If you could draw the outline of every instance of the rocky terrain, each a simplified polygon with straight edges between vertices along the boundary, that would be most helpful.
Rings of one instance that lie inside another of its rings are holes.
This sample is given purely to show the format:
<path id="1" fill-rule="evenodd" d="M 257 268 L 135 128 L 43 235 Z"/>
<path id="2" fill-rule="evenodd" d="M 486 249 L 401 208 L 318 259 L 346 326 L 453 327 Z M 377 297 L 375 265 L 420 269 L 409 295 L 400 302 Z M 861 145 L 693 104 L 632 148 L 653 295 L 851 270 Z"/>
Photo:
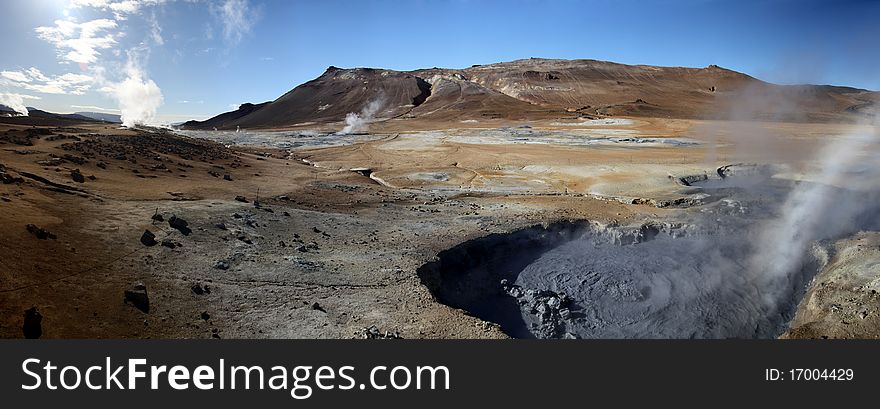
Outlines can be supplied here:
<path id="1" fill-rule="evenodd" d="M 387 70 L 334 68 L 272 102 L 251 104 L 183 129 L 129 128 L 76 116 L 41 113 L 0 119 L 0 338 L 573 338 L 610 337 L 878 338 L 878 183 L 877 127 L 857 122 L 871 117 L 876 93 L 842 87 L 779 87 L 716 66 L 701 69 L 630 66 L 603 62 L 532 59 L 456 70 L 435 68 L 404 73 Z"/>
<path id="2" fill-rule="evenodd" d="M 398 127 L 420 128 L 440 123 L 470 124 L 510 120 L 573 119 L 586 117 L 611 116 L 700 119 L 736 119 L 811 122 L 856 122 L 871 114 L 880 97 L 877 93 L 855 88 L 815 85 L 782 86 L 768 83 L 741 73 L 715 66 L 696 68 L 627 65 L 595 60 L 563 60 L 529 59 L 457 69 L 432 68 L 405 72 L 384 69 L 364 68 L 342 69 L 331 66 L 319 77 L 297 87 L 273 101 L 257 104 L 244 104 L 238 109 L 201 122 L 189 121 L 183 127 L 190 129 L 272 128 L 298 126 L 310 127 L 343 121 L 348 113 L 357 113 L 372 102 L 378 106 L 369 116 L 372 121 L 396 123 Z"/>

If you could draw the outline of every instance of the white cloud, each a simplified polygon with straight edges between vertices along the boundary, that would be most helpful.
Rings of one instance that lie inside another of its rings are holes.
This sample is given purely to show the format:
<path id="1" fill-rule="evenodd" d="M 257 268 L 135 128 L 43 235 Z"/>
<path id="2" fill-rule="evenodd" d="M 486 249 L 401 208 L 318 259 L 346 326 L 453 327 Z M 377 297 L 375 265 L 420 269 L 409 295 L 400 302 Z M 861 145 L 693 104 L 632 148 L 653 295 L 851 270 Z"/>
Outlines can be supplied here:
<path id="1" fill-rule="evenodd" d="M 226 0 L 219 6 L 212 4 L 212 10 L 220 20 L 223 25 L 223 34 L 225 41 L 231 45 L 237 45 L 244 37 L 250 33 L 256 21 L 259 17 L 259 11 L 251 6 L 248 0 Z"/>
<path id="2" fill-rule="evenodd" d="M 68 5 L 72 8 L 77 8 L 88 7 L 113 12 L 115 20 L 125 20 L 128 15 L 136 14 L 143 8 L 147 6 L 152 6 L 162 4 L 167 0 L 70 0 Z"/>
<path id="3" fill-rule="evenodd" d="M 29 82 L 30 80 L 24 73 L 17 71 L 1 71 L 0 75 L 13 81 L 20 82 Z"/>
<path id="4" fill-rule="evenodd" d="M 162 36 L 162 29 L 156 16 L 155 13 L 152 13 L 149 18 L 150 28 L 150 35 L 153 41 L 158 45 L 164 45 L 164 39 Z"/>
<path id="5" fill-rule="evenodd" d="M 0 84 L 9 87 L 16 87 L 32 91 L 49 94 L 81 95 L 90 89 L 95 79 L 91 76 L 83 74 L 67 73 L 52 77 L 46 76 L 38 68 L 32 67 L 24 71 L 4 71 L 0 72 Z"/>
<path id="6" fill-rule="evenodd" d="M 116 34 L 108 31 L 116 28 L 117 24 L 113 19 L 97 19 L 80 23 L 74 18 L 70 17 L 64 20 L 56 20 L 54 26 L 48 27 L 39 27 L 35 30 L 40 38 L 47 41 L 55 46 L 61 59 L 65 61 L 83 64 L 90 64 L 96 62 L 101 53 L 97 50 L 112 48 L 116 43 Z"/>
<path id="7" fill-rule="evenodd" d="M 82 109 L 96 111 L 103 111 L 108 112 L 119 113 L 120 111 L 119 109 L 111 108 L 107 108 L 91 105 L 70 105 L 71 108 L 78 109 Z"/>
<path id="8" fill-rule="evenodd" d="M 15 111 L 24 115 L 28 115 L 28 111 L 24 104 L 24 100 L 27 99 L 39 100 L 39 97 L 25 94 L 9 93 L 0 93 L 0 104 L 7 106 Z"/>

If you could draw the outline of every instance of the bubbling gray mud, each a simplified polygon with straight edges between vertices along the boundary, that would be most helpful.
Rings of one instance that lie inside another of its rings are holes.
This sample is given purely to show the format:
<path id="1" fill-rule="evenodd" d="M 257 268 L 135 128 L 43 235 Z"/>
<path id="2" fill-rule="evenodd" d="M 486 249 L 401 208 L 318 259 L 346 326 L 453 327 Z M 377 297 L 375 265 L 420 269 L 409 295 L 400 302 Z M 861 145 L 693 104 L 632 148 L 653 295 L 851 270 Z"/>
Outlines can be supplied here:
<path id="1" fill-rule="evenodd" d="M 801 266 L 776 282 L 761 281 L 762 288 L 757 288 L 755 277 L 746 270 L 740 258 L 751 251 L 747 237 L 720 236 L 713 232 L 699 231 L 692 226 L 664 223 L 652 223 L 634 227 L 605 226 L 586 222 L 560 222 L 546 226 L 537 226 L 508 234 L 494 235 L 472 241 L 441 253 L 436 261 L 423 266 L 419 271 L 423 281 L 442 302 L 498 324 L 512 337 L 524 338 L 771 338 L 782 333 L 793 314 L 808 282 L 828 259 L 820 248 L 814 248 Z M 773 288 L 772 302 L 768 303 L 765 290 Z"/>
<path id="2" fill-rule="evenodd" d="M 796 182 L 772 177 L 773 167 L 734 165 L 719 168 L 716 177 L 689 178 L 685 188 L 706 195 L 705 204 L 695 211 L 681 213 L 675 221 L 651 222 L 635 226 L 609 226 L 583 221 L 563 221 L 475 239 L 439 253 L 437 259 L 417 270 L 423 282 L 439 301 L 500 325 L 507 334 L 519 338 L 774 338 L 785 331 L 813 277 L 829 262 L 827 243 L 863 230 L 880 230 L 880 188 L 845 189 L 804 181 Z M 845 174 L 855 186 L 876 180 L 851 171 Z M 814 210 L 793 221 L 788 213 L 804 206 Z M 799 192 L 817 192 L 821 194 L 806 195 Z M 772 234 L 781 230 L 792 234 Z"/>
<path id="3" fill-rule="evenodd" d="M 524 317 L 530 327 L 539 330 L 537 336 L 558 336 L 564 325 L 563 335 L 590 338 L 765 338 L 778 336 L 792 316 L 808 282 L 823 264 L 823 257 L 819 254 L 809 256 L 806 263 L 772 286 L 781 290 L 769 306 L 739 259 L 748 252 L 736 245 L 720 243 L 717 237 L 675 237 L 662 233 L 650 240 L 623 246 L 592 235 L 568 242 L 545 253 L 519 273 L 515 283 L 523 288 L 542 288 L 568 297 L 569 318 L 559 326 L 551 322 L 551 332 L 546 331 L 540 315 Z M 731 242 L 739 242 L 743 238 L 726 237 Z"/>

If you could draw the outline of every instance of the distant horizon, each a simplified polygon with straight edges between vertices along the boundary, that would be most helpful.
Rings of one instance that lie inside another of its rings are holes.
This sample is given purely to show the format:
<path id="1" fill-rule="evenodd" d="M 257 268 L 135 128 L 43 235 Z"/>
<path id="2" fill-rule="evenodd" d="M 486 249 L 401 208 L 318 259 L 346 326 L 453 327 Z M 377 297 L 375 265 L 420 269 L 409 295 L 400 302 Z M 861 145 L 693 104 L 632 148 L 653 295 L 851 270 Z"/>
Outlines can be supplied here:
<path id="1" fill-rule="evenodd" d="M 0 103 L 16 103 L 58 113 L 89 112 L 118 113 L 124 110 L 165 123 L 203 119 L 235 109 L 241 104 L 267 102 L 320 75 L 328 66 L 373 68 L 407 71 L 430 67 L 459 68 L 532 58 L 598 60 L 630 65 L 703 68 L 714 64 L 771 83 L 783 85 L 810 84 L 880 90 L 878 45 L 880 4 L 860 1 L 786 0 L 725 2 L 716 0 L 648 1 L 474 1 L 466 0 L 397 2 L 237 0 L 12 0 L 4 4 L 12 17 L 0 30 L 7 40 L 0 45 L 5 60 L 0 66 Z"/>
<path id="2" fill-rule="evenodd" d="M 746 72 L 741 72 L 716 64 L 710 64 L 706 66 L 700 67 L 677 65 L 633 64 L 626 64 L 613 61 L 601 60 L 590 58 L 570 58 L 529 57 L 503 61 L 497 61 L 492 63 L 476 64 L 469 65 L 465 67 L 443 67 L 437 66 L 417 68 L 410 70 L 398 70 L 393 68 L 373 66 L 365 66 L 343 67 L 331 65 L 326 68 L 320 73 L 313 78 L 305 81 L 292 87 L 291 90 L 304 84 L 318 77 L 331 67 L 335 67 L 343 70 L 360 69 L 367 69 L 386 70 L 404 72 L 410 72 L 434 68 L 447 69 L 464 69 L 476 66 L 484 66 L 533 59 L 567 61 L 598 61 L 633 66 L 647 66 L 671 68 L 679 68 L 704 69 L 713 66 L 733 71 L 750 76 L 761 81 L 777 85 L 786 86 L 799 86 L 803 85 L 824 86 L 828 86 L 846 88 L 852 88 L 869 92 L 875 92 L 879 91 L 840 84 L 803 83 L 781 84 L 774 83 L 760 78 Z M 60 112 L 45 110 L 38 106 L 27 106 L 28 109 L 34 108 L 48 112 L 60 114 L 74 114 L 84 112 L 100 114 L 119 115 L 119 112 L 108 112 L 97 110 L 90 110 L 87 108 L 101 108 L 99 107 L 84 107 L 66 112 Z M 203 120 L 226 112 L 235 111 L 238 107 L 220 111 L 205 117 L 197 118 L 182 119 L 170 122 L 166 122 L 172 124 L 185 122 L 189 120 Z M 243 101 L 241 104 L 249 103 L 254 104 L 259 104 L 273 101 L 284 94 L 283 93 L 271 99 L 258 101 Z"/>

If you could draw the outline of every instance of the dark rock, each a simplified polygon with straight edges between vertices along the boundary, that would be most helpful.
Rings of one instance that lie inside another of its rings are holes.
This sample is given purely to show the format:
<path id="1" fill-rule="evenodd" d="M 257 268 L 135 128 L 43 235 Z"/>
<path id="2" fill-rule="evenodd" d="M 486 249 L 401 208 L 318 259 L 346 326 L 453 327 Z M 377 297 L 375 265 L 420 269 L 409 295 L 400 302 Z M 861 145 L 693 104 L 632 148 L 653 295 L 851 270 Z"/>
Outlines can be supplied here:
<path id="1" fill-rule="evenodd" d="M 321 229 L 320 231 L 317 227 L 313 227 L 313 232 L 316 233 L 321 233 Z"/>
<path id="2" fill-rule="evenodd" d="M 162 222 L 164 221 L 164 217 L 159 213 L 155 213 L 151 218 L 153 221 Z"/>
<path id="3" fill-rule="evenodd" d="M 247 236 L 243 234 L 241 234 L 236 237 L 236 238 L 241 241 L 247 244 L 253 244 L 252 240 Z"/>
<path id="4" fill-rule="evenodd" d="M 36 237 L 41 240 L 52 239 L 57 239 L 57 236 L 49 232 L 48 231 L 33 224 L 27 224 L 26 227 L 27 231 L 34 235 Z"/>
<path id="5" fill-rule="evenodd" d="M 283 216 L 289 217 L 291 216 L 289 212 L 285 211 L 281 214 L 283 214 Z"/>
<path id="6" fill-rule="evenodd" d="M 124 295 L 124 301 L 131 304 L 140 310 L 145 313 L 149 313 L 149 301 L 146 286 L 141 283 L 137 283 L 129 289 L 125 290 Z"/>
<path id="7" fill-rule="evenodd" d="M 248 203 L 249 201 L 243 196 L 236 196 L 235 199 L 236 201 L 244 203 Z"/>
<path id="8" fill-rule="evenodd" d="M 203 285 L 200 283 L 196 283 L 191 286 L 191 291 L 197 295 L 210 294 L 210 289 L 208 285 Z"/>
<path id="9" fill-rule="evenodd" d="M 176 216 L 177 215 L 172 215 L 169 219 L 169 226 L 179 231 L 185 235 L 189 235 L 192 230 L 188 227 L 188 223 L 186 220 Z"/>
<path id="10" fill-rule="evenodd" d="M 227 227 L 224 222 L 220 222 L 215 224 L 215 227 L 222 230 L 227 230 Z"/>
<path id="11" fill-rule="evenodd" d="M 107 165 L 106 163 L 102 161 L 98 161 L 97 163 L 96 161 L 96 166 L 102 169 L 106 169 Z"/>
<path id="12" fill-rule="evenodd" d="M 210 319 L 210 314 L 206 311 L 202 311 L 204 312 L 201 312 L 200 316 L 202 320 L 207 321 Z"/>
<path id="13" fill-rule="evenodd" d="M 168 239 L 164 239 L 161 243 L 162 246 L 170 248 L 182 247 L 182 244 L 179 243 L 175 241 Z"/>
<path id="14" fill-rule="evenodd" d="M 326 313 L 326 311 L 318 302 L 314 302 L 311 307 L 314 310 L 320 311 Z"/>
<path id="15" fill-rule="evenodd" d="M 510 296 L 515 298 L 524 315 L 530 317 L 526 320 L 533 322 L 531 331 L 539 338 L 566 338 L 566 326 L 572 316 L 570 308 L 571 300 L 565 293 L 546 290 L 524 289 L 518 285 L 512 284 L 506 280 L 501 280 L 501 286 L 503 291 Z"/>
<path id="16" fill-rule="evenodd" d="M 231 267 L 230 266 L 229 262 L 225 260 L 219 260 L 214 263 L 213 268 L 223 270 L 227 270 Z"/>
<path id="17" fill-rule="evenodd" d="M 148 246 L 153 246 L 157 244 L 156 237 L 151 231 L 147 230 L 145 230 L 140 239 L 140 241 L 143 245 Z"/>
<path id="18" fill-rule="evenodd" d="M 42 319 L 42 315 L 37 311 L 36 307 L 32 307 L 24 312 L 23 334 L 26 339 L 37 339 L 41 337 L 42 333 L 42 329 L 41 325 Z"/>
<path id="19" fill-rule="evenodd" d="M 228 181 L 232 181 L 233 179 L 230 174 L 225 174 L 223 177 L 223 179 Z"/>
<path id="20" fill-rule="evenodd" d="M 84 183 L 85 182 L 85 178 L 83 174 L 81 173 L 79 169 L 76 169 L 71 172 L 71 179 L 76 182 L 80 183 Z"/>

